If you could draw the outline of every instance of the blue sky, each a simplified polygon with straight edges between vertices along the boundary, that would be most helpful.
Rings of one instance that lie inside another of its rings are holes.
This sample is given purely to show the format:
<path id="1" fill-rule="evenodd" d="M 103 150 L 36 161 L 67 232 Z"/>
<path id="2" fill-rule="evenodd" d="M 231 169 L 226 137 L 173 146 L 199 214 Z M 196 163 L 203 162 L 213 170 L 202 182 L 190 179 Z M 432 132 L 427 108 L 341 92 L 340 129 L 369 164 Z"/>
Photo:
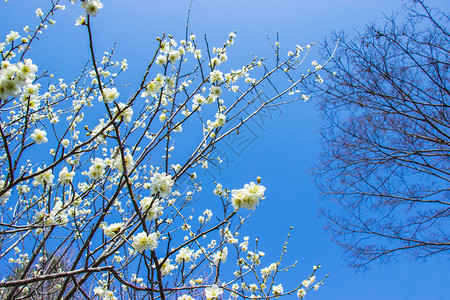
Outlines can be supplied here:
<path id="1" fill-rule="evenodd" d="M 253 140 L 244 150 L 223 145 L 221 149 L 233 160 L 222 174 L 216 174 L 223 186 L 239 187 L 260 175 L 267 190 L 266 198 L 242 232 L 251 232 L 253 236 L 260 236 L 261 248 L 268 254 L 278 254 L 290 225 L 295 226 L 289 245 L 286 262 L 298 260 L 300 265 L 284 278 L 292 284 L 299 283 L 314 265 L 319 263 L 324 267 L 319 275 L 330 274 L 323 287 L 312 295 L 308 295 L 307 299 L 446 299 L 450 292 L 450 280 L 449 261 L 447 257 L 432 257 L 425 263 L 411 262 L 405 259 L 382 266 L 374 264 L 372 270 L 357 274 L 346 266 L 340 250 L 322 230 L 326 222 L 318 217 L 319 195 L 309 171 L 316 161 L 321 150 L 319 142 L 319 122 L 314 106 L 314 99 L 306 103 L 297 103 L 274 112 L 269 122 L 264 125 L 249 122 Z M 266 36 L 274 39 L 278 31 L 284 54 L 297 44 L 302 45 L 315 41 L 320 42 L 333 31 L 345 30 L 349 33 L 356 29 L 362 30 L 365 24 L 383 19 L 383 12 L 388 15 L 401 9 L 404 1 L 396 0 L 321 0 L 317 1 L 283 0 L 276 1 L 236 0 L 223 1 L 209 0 L 194 0 L 191 14 L 190 31 L 200 37 L 206 34 L 211 45 L 220 44 L 231 31 L 237 30 L 237 39 L 229 58 L 234 60 L 236 67 L 248 61 L 253 53 L 260 56 L 270 56 L 272 52 Z M 151 1 L 137 0 L 133 1 L 104 0 L 105 6 L 95 20 L 96 52 L 109 51 L 117 41 L 116 59 L 127 58 L 130 67 L 121 80 L 131 83 L 138 79 L 141 62 L 153 51 L 156 37 L 164 32 L 174 34 L 177 40 L 183 39 L 189 0 Z M 73 26 L 76 16 L 83 12 L 78 4 L 74 6 L 66 4 L 68 9 L 56 18 L 57 25 L 49 30 L 40 41 L 34 45 L 32 59 L 43 69 L 53 70 L 57 66 L 55 74 L 68 80 L 77 74 L 88 59 L 87 39 L 84 30 Z M 11 30 L 18 30 L 33 21 L 37 1 L 11 0 L 0 11 L 0 32 L 3 36 Z M 435 0 L 426 2 L 447 11 L 450 7 L 448 0 Z M 196 204 L 200 207 L 207 204 L 208 198 L 202 195 Z M 47 1 L 39 1 L 43 6 Z M 318 58 L 311 56 L 311 61 Z"/>

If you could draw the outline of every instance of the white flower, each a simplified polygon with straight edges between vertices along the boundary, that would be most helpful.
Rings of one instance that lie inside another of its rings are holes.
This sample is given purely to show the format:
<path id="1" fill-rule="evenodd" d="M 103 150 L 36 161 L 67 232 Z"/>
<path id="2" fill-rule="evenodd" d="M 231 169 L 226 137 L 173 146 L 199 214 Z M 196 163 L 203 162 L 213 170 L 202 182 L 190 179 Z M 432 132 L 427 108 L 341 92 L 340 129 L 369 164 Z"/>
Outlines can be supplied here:
<path id="1" fill-rule="evenodd" d="M 191 259 L 192 253 L 193 255 L 193 250 L 190 250 L 189 247 L 185 247 L 181 249 L 180 250 L 176 257 L 175 261 L 178 263 L 185 262 L 189 262 Z"/>
<path id="2" fill-rule="evenodd" d="M 41 8 L 37 8 L 35 12 L 36 16 L 38 17 L 42 17 L 44 15 Z"/>
<path id="3" fill-rule="evenodd" d="M 102 287 L 98 286 L 94 288 L 94 294 L 100 297 L 103 297 L 105 295 L 106 291 L 104 287 Z"/>
<path id="4" fill-rule="evenodd" d="M 86 24 L 86 19 L 85 15 L 79 15 L 81 16 L 77 17 L 75 24 L 75 26 L 84 25 Z"/>
<path id="5" fill-rule="evenodd" d="M 53 181 L 54 175 L 53 176 L 52 171 L 51 169 L 35 177 L 35 181 L 33 183 L 35 186 L 40 185 L 44 186 L 45 185 L 53 185 Z M 37 172 L 41 171 L 41 168 L 38 167 Z"/>
<path id="6" fill-rule="evenodd" d="M 6 40 L 4 40 L 8 43 L 10 43 L 20 38 L 20 37 L 19 33 L 15 31 L 11 31 L 6 37 Z"/>
<path id="7" fill-rule="evenodd" d="M 103 8 L 103 4 L 98 0 L 87 0 L 83 2 L 82 1 L 81 7 L 85 9 L 86 14 L 91 15 L 89 16 L 95 17 L 98 13 L 101 8 Z"/>
<path id="8" fill-rule="evenodd" d="M 37 144 L 46 143 L 48 142 L 48 138 L 47 140 L 46 135 L 47 134 L 44 130 L 36 129 L 35 129 L 33 134 L 31 134 L 31 139 L 35 141 Z"/>
<path id="9" fill-rule="evenodd" d="M 211 91 L 209 92 L 211 92 L 209 97 L 207 98 L 215 99 L 219 97 L 220 97 L 220 96 L 222 92 L 221 88 L 218 86 L 211 86 L 209 90 Z M 212 103 L 207 103 L 210 104 Z"/>
<path id="10" fill-rule="evenodd" d="M 0 82 L 0 97 L 1 99 L 5 99 L 9 96 L 18 96 L 20 92 L 20 88 L 16 81 L 12 79 L 7 78 L 3 78 Z"/>
<path id="11" fill-rule="evenodd" d="M 158 233 L 152 233 L 147 235 L 145 232 L 142 232 L 133 237 L 133 241 L 132 245 L 135 250 L 141 252 L 142 252 L 148 249 L 152 250 L 156 249 L 158 245 L 158 240 L 157 242 L 158 237 Z"/>
<path id="12" fill-rule="evenodd" d="M 173 129 L 173 132 L 181 132 L 182 130 L 183 129 L 181 124 L 176 124 Z"/>
<path id="13" fill-rule="evenodd" d="M 214 285 L 205 289 L 205 295 L 207 300 L 216 299 L 223 293 L 223 289 L 218 287 L 215 283 Z"/>
<path id="14" fill-rule="evenodd" d="M 179 52 L 175 50 L 173 50 L 169 52 L 168 57 L 169 60 L 172 64 L 176 62 L 179 58 Z"/>
<path id="15" fill-rule="evenodd" d="M 166 119 L 167 118 L 165 113 L 164 112 L 160 114 L 159 117 L 160 122 L 164 122 Z"/>
<path id="16" fill-rule="evenodd" d="M 111 237 L 113 237 L 117 235 L 121 230 L 124 223 L 120 222 L 122 223 L 113 223 L 108 226 L 104 228 L 103 229 L 103 230 L 106 236 Z"/>
<path id="17" fill-rule="evenodd" d="M 103 300 L 117 300 L 117 297 L 114 296 L 114 292 L 112 291 L 107 290 L 104 296 L 103 295 Z"/>
<path id="18" fill-rule="evenodd" d="M 220 261 L 225 264 L 228 253 L 228 248 L 226 247 L 224 247 L 222 251 L 220 251 L 216 252 L 213 256 L 213 261 L 216 266 L 219 262 Z"/>
<path id="19" fill-rule="evenodd" d="M 210 72 L 210 76 L 209 80 L 211 83 L 218 82 L 220 82 L 219 83 L 223 81 L 223 74 L 222 72 L 218 70 L 213 70 L 215 71 Z"/>
<path id="20" fill-rule="evenodd" d="M 124 58 L 121 62 L 121 66 L 120 66 L 122 71 L 126 71 L 128 67 L 127 60 L 125 59 Z"/>
<path id="21" fill-rule="evenodd" d="M 28 84 L 23 87 L 23 94 L 28 96 L 32 95 L 36 95 L 38 92 L 38 86 L 36 85 Z M 28 97 L 23 97 L 26 99 L 28 99 Z"/>
<path id="22" fill-rule="evenodd" d="M 25 96 L 25 92 L 21 97 L 22 104 L 26 107 L 28 107 L 35 111 L 39 109 L 41 103 L 39 97 L 35 95 Z"/>
<path id="23" fill-rule="evenodd" d="M 262 276 L 264 277 L 268 277 L 266 276 L 270 275 L 271 270 L 270 269 L 266 267 L 267 268 L 262 268 L 260 271 Z"/>
<path id="24" fill-rule="evenodd" d="M 118 93 L 116 88 L 104 88 L 103 91 L 103 96 L 99 96 L 98 100 L 101 101 L 103 101 L 109 103 L 113 102 L 114 100 L 118 98 L 120 94 Z"/>
<path id="25" fill-rule="evenodd" d="M 164 276 L 169 275 L 177 266 L 170 264 L 171 260 L 172 259 L 166 259 L 166 260 L 161 266 L 161 262 L 162 262 L 164 258 L 160 258 L 159 261 L 161 270 L 161 274 Z"/>
<path id="26" fill-rule="evenodd" d="M 215 123 L 214 125 L 218 127 L 222 127 L 225 124 L 226 118 L 225 114 L 221 113 L 216 113 L 215 118 L 216 116 L 216 121 L 213 123 Z"/>
<path id="27" fill-rule="evenodd" d="M 160 65 L 164 65 L 167 61 L 167 56 L 165 55 L 160 54 L 156 59 L 156 64 Z"/>
<path id="28" fill-rule="evenodd" d="M 20 195 L 30 192 L 30 190 L 29 186 L 24 184 L 25 185 L 19 185 L 17 186 L 17 190 Z"/>
<path id="29" fill-rule="evenodd" d="M 170 175 L 166 175 L 166 173 L 155 173 L 151 178 L 151 190 L 153 195 L 158 194 L 162 197 L 164 197 L 170 194 L 172 186 L 173 186 L 174 182 L 171 177 Z"/>
<path id="30" fill-rule="evenodd" d="M 92 163 L 92 164 L 89 169 L 88 175 L 91 180 L 96 180 L 102 177 L 104 173 L 104 170 L 106 166 L 104 162 L 101 158 L 96 158 Z"/>
<path id="31" fill-rule="evenodd" d="M 196 300 L 189 295 L 185 294 L 186 295 L 183 295 L 177 298 L 177 300 Z"/>
<path id="32" fill-rule="evenodd" d="M 300 300 L 301 299 L 306 295 L 306 291 L 302 288 L 303 289 L 299 289 L 297 292 L 297 296 Z"/>
<path id="33" fill-rule="evenodd" d="M 67 184 L 71 183 L 75 174 L 75 172 L 73 171 L 69 172 L 66 166 L 60 171 L 59 176 L 59 181 L 63 184 Z"/>
<path id="34" fill-rule="evenodd" d="M 64 147 L 62 148 L 66 148 L 70 146 L 70 141 L 67 139 L 63 139 L 61 142 L 61 145 Z"/>
<path id="35" fill-rule="evenodd" d="M 127 108 L 127 105 L 123 103 L 118 103 L 119 110 L 121 111 L 120 116 L 119 114 L 118 120 L 122 120 L 126 123 L 132 122 L 131 121 L 133 115 L 133 111 L 131 107 L 129 105 Z M 117 108 L 114 108 L 113 112 L 117 115 L 118 111 Z"/>
<path id="36" fill-rule="evenodd" d="M 195 49 L 194 52 L 194 57 L 198 59 L 201 59 L 202 57 L 201 49 Z"/>
<path id="37" fill-rule="evenodd" d="M 116 156 L 116 158 L 113 163 L 113 166 L 119 170 L 121 172 L 125 171 L 124 170 L 124 163 L 127 170 L 131 170 L 134 165 L 134 160 L 131 153 L 130 153 L 129 149 L 126 149 L 125 158 L 125 162 L 122 161 L 122 157 L 120 155 Z"/>
<path id="38" fill-rule="evenodd" d="M 315 282 L 316 278 L 316 276 L 312 275 L 314 276 L 311 276 L 308 280 L 304 280 L 302 281 L 302 285 L 306 288 L 307 288 L 312 284 Z"/>
<path id="39" fill-rule="evenodd" d="M 33 64 L 31 59 L 26 59 L 22 62 L 17 63 L 17 75 L 19 79 L 25 82 L 30 83 L 34 80 L 36 76 L 35 73 L 38 71 L 38 67 L 34 64 Z"/>
<path id="40" fill-rule="evenodd" d="M 155 198 L 151 197 L 145 197 L 140 201 L 142 213 L 146 213 L 146 220 L 150 221 L 155 219 L 161 216 L 163 212 L 163 207 L 159 206 L 159 200 Z"/>
<path id="41" fill-rule="evenodd" d="M 274 296 L 278 296 L 283 293 L 284 289 L 283 290 L 282 284 L 278 284 L 280 285 L 274 285 L 272 289 L 272 292 Z"/>
<path id="42" fill-rule="evenodd" d="M 5 192 L 1 197 L 0 195 L 0 198 L 9 198 L 11 196 L 11 192 L 9 191 Z M 5 180 L 0 180 L 0 189 L 3 189 L 6 184 Z"/>
<path id="43" fill-rule="evenodd" d="M 269 268 L 270 271 L 275 272 L 276 272 L 278 265 L 277 263 L 273 263 L 271 264 L 270 264 L 268 268 Z"/>
<path id="44" fill-rule="evenodd" d="M 206 103 L 206 101 L 205 97 L 199 94 L 195 94 L 193 100 L 193 104 L 192 109 L 195 110 L 195 108 L 196 108 Z"/>
<path id="45" fill-rule="evenodd" d="M 243 207 L 250 210 L 254 208 L 258 203 L 259 199 L 264 199 L 264 195 L 265 187 L 261 185 L 252 182 L 249 184 L 245 184 L 243 189 L 235 190 L 231 190 L 232 195 L 232 199 L 231 199 L 233 207 L 236 211 Z"/>

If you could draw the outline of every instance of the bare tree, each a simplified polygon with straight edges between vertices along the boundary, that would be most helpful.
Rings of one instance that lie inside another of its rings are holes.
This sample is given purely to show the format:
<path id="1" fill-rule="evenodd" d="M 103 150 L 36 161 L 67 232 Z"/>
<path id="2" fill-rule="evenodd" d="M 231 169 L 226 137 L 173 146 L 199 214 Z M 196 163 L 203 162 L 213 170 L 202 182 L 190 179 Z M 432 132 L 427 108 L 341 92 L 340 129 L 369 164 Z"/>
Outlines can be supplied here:
<path id="1" fill-rule="evenodd" d="M 374 24 L 367 26 L 364 32 L 349 36 L 337 34 L 334 39 L 340 39 L 340 44 L 333 60 L 326 68 L 328 74 L 323 84 L 314 83 L 321 96 L 319 107 L 324 121 L 322 138 L 323 150 L 320 163 L 314 170 L 317 183 L 324 194 L 324 198 L 332 201 L 324 205 L 323 213 L 329 220 L 328 229 L 335 241 L 345 249 L 346 257 L 351 265 L 357 268 L 365 268 L 372 261 L 385 262 L 401 254 L 416 259 L 441 253 L 447 255 L 450 248 L 450 199 L 449 194 L 450 182 L 450 121 L 449 117 L 450 94 L 449 90 L 450 44 L 449 16 L 445 13 L 427 7 L 423 1 L 411 1 L 406 8 L 407 14 L 386 19 L 386 23 L 381 26 Z"/>

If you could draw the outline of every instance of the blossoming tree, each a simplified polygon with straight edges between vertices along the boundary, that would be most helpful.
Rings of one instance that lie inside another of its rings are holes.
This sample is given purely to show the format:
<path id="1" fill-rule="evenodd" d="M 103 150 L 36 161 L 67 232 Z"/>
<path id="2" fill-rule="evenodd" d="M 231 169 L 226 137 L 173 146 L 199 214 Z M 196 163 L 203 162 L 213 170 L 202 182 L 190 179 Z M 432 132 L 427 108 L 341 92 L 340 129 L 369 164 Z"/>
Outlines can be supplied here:
<path id="1" fill-rule="evenodd" d="M 307 56 L 311 46 L 297 47 L 281 60 L 278 42 L 275 47 L 278 60 L 272 69 L 263 58 L 256 58 L 236 70 L 225 70 L 220 66 L 228 60 L 227 50 L 233 45 L 236 35 L 231 33 L 221 47 L 202 46 L 193 34 L 177 41 L 172 35 L 156 38 L 154 50 L 143 73 L 132 93 L 124 95 L 116 81 L 128 67 L 126 59 L 117 62 L 110 51 L 101 57 L 94 51 L 95 33 L 91 25 L 96 21 L 101 22 L 102 3 L 97 0 L 80 1 L 85 13 L 74 22 L 88 36 L 91 61 L 73 81 L 57 80 L 33 63 L 31 45 L 55 22 L 52 17 L 66 8 L 61 2 L 53 0 L 48 11 L 36 10 L 37 26 L 26 26 L 21 34 L 13 29 L 0 44 L 0 135 L 0 207 L 2 211 L 0 226 L 0 263 L 3 273 L 0 283 L 0 298 L 5 299 L 138 299 L 149 298 L 172 299 L 269 298 L 294 294 L 301 298 L 311 289 L 318 289 L 323 280 L 315 282 L 318 265 L 295 286 L 287 288 L 278 281 L 277 274 L 292 267 L 282 262 L 285 246 L 278 261 L 266 263 L 263 259 L 264 254 L 251 237 L 240 237 L 238 231 L 264 197 L 265 188 L 259 178 L 237 189 L 227 188 L 216 182 L 211 209 L 196 212 L 186 206 L 203 187 L 195 172 L 220 163 L 221 159 L 211 155 L 212 151 L 226 136 L 239 134 L 239 128 L 264 109 L 287 102 L 308 99 L 298 91 L 301 84 L 309 76 L 321 77 L 317 73 L 322 67 L 314 61 L 315 69 L 300 75 L 300 66 Z M 278 74 L 288 78 L 286 86 L 275 88 L 269 80 Z M 193 181 L 194 191 L 186 191 L 180 179 L 186 177 Z M 242 113 L 251 105 L 256 108 L 247 116 Z M 234 120 L 240 120 L 227 130 L 225 125 Z M 282 96 L 290 97 L 288 101 L 281 100 Z"/>

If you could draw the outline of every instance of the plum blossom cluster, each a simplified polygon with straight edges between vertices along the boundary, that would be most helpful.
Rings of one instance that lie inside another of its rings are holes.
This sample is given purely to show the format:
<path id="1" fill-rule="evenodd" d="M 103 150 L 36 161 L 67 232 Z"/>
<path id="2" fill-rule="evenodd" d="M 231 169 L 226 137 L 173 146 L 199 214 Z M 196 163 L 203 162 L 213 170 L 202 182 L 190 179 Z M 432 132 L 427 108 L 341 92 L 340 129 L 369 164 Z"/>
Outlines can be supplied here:
<path id="1" fill-rule="evenodd" d="M 255 208 L 259 201 L 264 198 L 265 187 L 259 184 L 255 184 L 253 181 L 249 184 L 245 184 L 243 189 L 231 190 L 231 200 L 234 210 L 238 210 L 241 208 L 245 208 L 250 210 Z"/>
<path id="2" fill-rule="evenodd" d="M 155 250 L 158 246 L 158 239 L 159 233 L 156 232 L 148 234 L 144 232 L 141 232 L 134 237 L 133 236 L 133 241 L 132 245 L 135 250 L 139 252 L 142 252 L 148 249 L 149 250 Z"/>
<path id="3" fill-rule="evenodd" d="M 164 173 L 156 173 L 151 177 L 150 182 L 151 180 L 150 188 L 153 195 L 160 195 L 158 196 L 164 197 L 170 194 L 174 182 L 171 177 L 171 175 L 167 175 Z"/>
<path id="4" fill-rule="evenodd" d="M 249 218 L 253 209 L 266 197 L 260 177 L 238 189 L 229 189 L 218 183 L 202 209 L 198 211 L 191 200 L 203 190 L 207 192 L 212 185 L 197 174 L 213 165 L 219 165 L 224 161 L 213 152 L 225 138 L 238 133 L 241 126 L 267 107 L 283 103 L 281 97 L 289 97 L 290 101 L 303 101 L 308 97 L 300 92 L 301 82 L 322 69 L 322 65 L 314 61 L 314 69 L 300 75 L 301 66 L 311 46 L 297 47 L 284 61 L 280 61 L 271 70 L 263 58 L 255 57 L 244 65 L 233 65 L 233 47 L 236 37 L 235 31 L 229 34 L 221 45 L 211 47 L 192 34 L 179 41 L 169 34 L 156 38 L 146 68 L 137 84 L 123 83 L 121 74 L 129 69 L 127 59 L 115 60 L 115 48 L 99 53 L 102 45 L 93 46 L 99 33 L 93 23 L 102 21 L 103 2 L 97 0 L 78 1 L 77 8 L 84 14 L 76 19 L 74 29 L 87 34 L 90 42 L 86 66 L 75 79 L 66 80 L 37 67 L 29 57 L 33 50 L 30 46 L 49 25 L 55 24 L 51 17 L 65 7 L 52 0 L 47 11 L 40 8 L 35 10 L 37 25 L 23 27 L 24 37 L 15 30 L 11 31 L 0 45 L 1 62 L 0 67 L 0 205 L 6 222 L 0 225 L 0 266 L 12 271 L 0 279 L 0 298 L 28 297 L 64 299 L 88 297 L 102 299 L 145 299 L 152 293 L 155 298 L 178 299 L 265 298 L 295 295 L 302 299 L 311 289 L 317 290 L 323 281 L 316 280 L 315 271 L 301 283 L 291 288 L 279 282 L 277 275 L 294 266 L 281 261 L 265 262 L 266 256 L 248 236 L 240 236 L 240 228 Z M 288 75 L 289 81 L 275 89 L 272 96 L 265 100 L 260 97 L 262 88 L 271 85 L 270 78 L 276 74 Z M 232 279 L 224 273 L 231 268 L 235 268 Z M 251 109 L 250 115 L 242 113 Z"/>
<path id="5" fill-rule="evenodd" d="M 81 3 L 81 7 L 85 9 L 86 14 L 91 16 L 94 17 L 98 14 L 100 9 L 103 8 L 103 4 L 98 0 L 86 0 Z"/>
<path id="6" fill-rule="evenodd" d="M 16 97 L 20 96 L 24 99 L 22 101 L 26 103 L 30 101 L 30 99 L 34 106 L 38 92 L 40 86 L 32 84 L 36 76 L 36 72 L 38 71 L 38 67 L 34 64 L 33 64 L 31 59 L 26 59 L 22 62 L 12 63 L 8 61 L 3 61 L 0 66 L 0 99 L 6 100 L 9 97 Z M 7 40 L 15 40 L 15 37 L 7 37 Z M 20 37 L 17 32 L 10 33 L 18 37 Z"/>

